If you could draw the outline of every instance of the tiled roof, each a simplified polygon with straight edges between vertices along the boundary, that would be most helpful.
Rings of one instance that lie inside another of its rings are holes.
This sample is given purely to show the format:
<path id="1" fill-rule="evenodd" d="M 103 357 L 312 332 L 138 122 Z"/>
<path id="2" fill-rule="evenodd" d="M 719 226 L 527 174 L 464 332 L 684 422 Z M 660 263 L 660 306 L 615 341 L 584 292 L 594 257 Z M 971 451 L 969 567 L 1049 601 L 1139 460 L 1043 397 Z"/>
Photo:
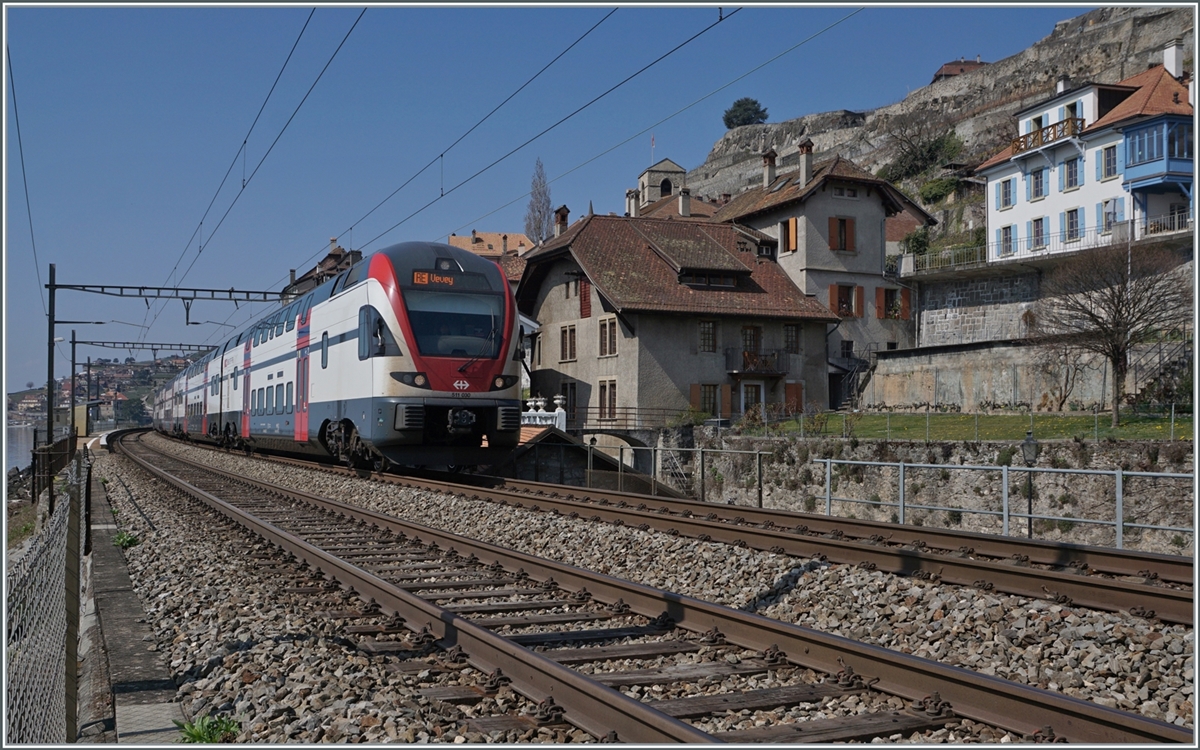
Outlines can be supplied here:
<path id="1" fill-rule="evenodd" d="M 750 190 L 737 196 L 719 209 L 713 217 L 714 222 L 735 221 L 793 202 L 804 200 L 827 180 L 836 179 L 868 185 L 878 188 L 885 203 L 889 205 L 893 213 L 907 208 L 927 217 L 931 223 L 936 223 L 929 215 L 906 198 L 888 182 L 874 176 L 848 159 L 836 155 L 831 159 L 814 165 L 813 174 L 806 185 L 799 185 L 797 178 L 798 172 L 794 171 L 780 175 L 766 188 L 761 187 Z"/>
<path id="2" fill-rule="evenodd" d="M 1159 65 L 1130 78 L 1121 81 L 1119 85 L 1138 87 L 1136 91 L 1083 131 L 1087 133 L 1108 127 L 1116 123 L 1135 117 L 1176 114 L 1192 117 L 1193 108 L 1188 102 L 1188 89 L 1167 72 L 1163 66 Z"/>
<path id="3" fill-rule="evenodd" d="M 1135 89 L 1130 95 L 1103 116 L 1085 128 L 1082 133 L 1093 133 L 1132 118 L 1169 114 L 1177 114 L 1189 117 L 1193 115 L 1193 107 L 1189 104 L 1187 87 L 1170 75 L 1162 65 L 1158 65 L 1112 85 Z M 978 166 L 975 171 L 982 171 L 1005 162 L 1013 156 L 1011 144 Z"/>
<path id="4" fill-rule="evenodd" d="M 682 218 L 679 213 L 679 195 L 673 194 L 662 198 L 641 208 L 639 212 L 640 217 L 665 218 L 669 216 Z M 700 219 L 712 217 L 720 207 L 715 203 L 708 202 L 696 196 L 691 196 L 689 204 L 690 219 Z"/>
<path id="5" fill-rule="evenodd" d="M 757 239 L 767 240 L 762 234 L 733 224 L 714 224 L 702 221 L 586 215 L 563 234 L 527 256 L 528 265 L 518 293 L 519 303 L 532 304 L 538 284 L 551 262 L 566 255 L 575 259 L 604 299 L 619 311 L 677 313 L 722 316 L 734 315 L 835 322 L 839 319 L 816 299 L 805 296 L 775 262 L 756 257 Z M 716 263 L 717 253 L 724 253 L 727 274 L 739 276 L 736 287 L 694 287 L 679 282 L 678 260 L 700 255 L 706 263 Z"/>
<path id="6" fill-rule="evenodd" d="M 533 249 L 534 243 L 523 233 L 472 232 L 472 235 L 449 235 L 447 244 L 485 256 L 499 257 L 505 245 L 503 238 L 507 234 L 507 246 L 509 250 L 521 253 Z"/>
<path id="7" fill-rule="evenodd" d="M 524 271 L 526 265 L 526 261 L 524 257 L 512 252 L 504 255 L 498 259 L 499 264 L 504 272 L 507 279 L 511 282 L 519 281 Z"/>

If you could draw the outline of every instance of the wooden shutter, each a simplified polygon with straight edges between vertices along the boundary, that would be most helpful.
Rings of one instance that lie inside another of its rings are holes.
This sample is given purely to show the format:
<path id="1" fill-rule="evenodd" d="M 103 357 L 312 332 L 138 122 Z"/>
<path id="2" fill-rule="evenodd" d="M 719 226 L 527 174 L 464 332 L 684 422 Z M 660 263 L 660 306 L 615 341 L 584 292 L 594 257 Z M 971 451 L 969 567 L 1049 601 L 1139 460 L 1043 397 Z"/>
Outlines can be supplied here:
<path id="1" fill-rule="evenodd" d="M 838 285 L 832 283 L 829 288 L 829 308 L 836 314 L 840 314 L 838 310 Z"/>
<path id="2" fill-rule="evenodd" d="M 828 217 L 828 241 L 829 249 L 832 251 L 837 249 L 838 233 L 838 221 L 836 217 Z"/>
<path id="3" fill-rule="evenodd" d="M 855 221 L 852 217 L 845 220 L 846 224 L 846 250 L 851 251 L 855 250 Z"/>
<path id="4" fill-rule="evenodd" d="M 906 320 L 910 319 L 911 309 L 911 290 L 906 288 L 900 289 L 901 299 L 901 311 L 900 315 L 901 319 Z"/>
<path id="5" fill-rule="evenodd" d="M 719 409 L 721 418 L 730 418 L 732 411 L 732 406 L 731 402 L 732 396 L 731 384 L 722 384 L 720 391 L 720 404 Z"/>
<path id="6" fill-rule="evenodd" d="M 796 217 L 790 217 L 787 222 L 787 251 L 798 251 L 798 221 Z"/>
<path id="7" fill-rule="evenodd" d="M 579 282 L 579 290 L 580 318 L 589 318 L 591 315 L 591 288 L 590 281 L 586 278 L 581 278 Z"/>
<path id="8" fill-rule="evenodd" d="M 876 310 L 876 318 L 881 319 L 885 318 L 886 309 L 885 308 L 885 289 L 882 287 L 876 287 L 876 298 L 875 302 Z"/>
<path id="9" fill-rule="evenodd" d="M 701 384 L 690 384 L 690 405 L 692 409 L 700 410 L 701 406 Z"/>
<path id="10" fill-rule="evenodd" d="M 854 313 L 854 317 L 863 317 L 863 309 L 865 305 L 864 296 L 865 298 L 865 288 L 861 286 L 855 286 L 855 299 L 854 303 L 855 307 Z"/>

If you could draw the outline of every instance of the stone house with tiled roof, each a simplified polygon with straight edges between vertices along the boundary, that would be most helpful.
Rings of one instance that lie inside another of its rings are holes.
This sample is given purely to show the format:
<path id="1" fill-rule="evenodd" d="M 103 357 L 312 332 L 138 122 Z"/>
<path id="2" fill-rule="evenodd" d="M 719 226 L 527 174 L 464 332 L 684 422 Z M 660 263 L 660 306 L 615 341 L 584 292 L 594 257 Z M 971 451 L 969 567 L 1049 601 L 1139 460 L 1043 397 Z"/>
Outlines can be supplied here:
<path id="1" fill-rule="evenodd" d="M 525 263 L 523 256 L 534 248 L 535 244 L 524 233 L 509 233 L 479 232 L 473 229 L 470 236 L 449 235 L 446 242 L 455 247 L 467 250 L 496 262 L 500 265 L 514 291 L 523 272 Z"/>
<path id="2" fill-rule="evenodd" d="M 888 183 L 839 155 L 814 165 L 811 140 L 799 144 L 799 169 L 777 175 L 775 151 L 763 154 L 763 185 L 734 197 L 712 216 L 713 222 L 733 222 L 756 229 L 776 240 L 778 266 L 807 294 L 817 296 L 839 315 L 838 326 L 828 335 L 828 375 L 829 407 L 836 408 L 856 395 L 860 374 L 868 367 L 873 351 L 914 347 L 911 291 L 887 271 L 887 219 L 906 213 L 931 226 L 936 220 Z"/>
<path id="3" fill-rule="evenodd" d="M 1020 133 L 1011 144 L 975 169 L 988 183 L 988 240 L 985 259 L 991 264 L 1103 246 L 1116 241 L 1189 230 L 1194 215 L 1193 180 L 1194 111 L 1187 77 L 1182 70 L 1183 48 L 1175 41 L 1164 50 L 1164 63 L 1113 84 L 1087 83 L 1073 87 L 1061 78 L 1056 95 L 1016 113 Z"/>
<path id="4" fill-rule="evenodd" d="M 556 213 L 556 236 L 524 257 L 527 264 L 517 294 L 518 310 L 542 324 L 531 355 L 532 391 L 546 397 L 565 396 L 570 426 L 628 425 L 638 419 L 658 423 L 691 407 L 712 415 L 730 417 L 775 403 L 793 412 L 810 403 L 826 403 L 825 331 L 837 318 L 817 299 L 803 294 L 775 261 L 775 240 L 761 233 L 732 223 L 716 224 L 702 220 L 588 215 L 568 227 L 565 206 Z"/>

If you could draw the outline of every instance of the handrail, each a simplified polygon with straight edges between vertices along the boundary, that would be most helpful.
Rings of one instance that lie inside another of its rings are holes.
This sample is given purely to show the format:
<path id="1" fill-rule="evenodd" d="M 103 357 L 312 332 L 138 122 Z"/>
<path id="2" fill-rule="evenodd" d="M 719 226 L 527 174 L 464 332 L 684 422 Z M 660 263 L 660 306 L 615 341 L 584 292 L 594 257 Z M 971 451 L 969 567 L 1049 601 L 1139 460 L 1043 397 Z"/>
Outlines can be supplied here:
<path id="1" fill-rule="evenodd" d="M 1073 136 L 1081 132 L 1084 126 L 1084 118 L 1067 118 L 1060 121 L 1018 137 L 1011 141 L 1011 151 L 1014 155 Z"/>

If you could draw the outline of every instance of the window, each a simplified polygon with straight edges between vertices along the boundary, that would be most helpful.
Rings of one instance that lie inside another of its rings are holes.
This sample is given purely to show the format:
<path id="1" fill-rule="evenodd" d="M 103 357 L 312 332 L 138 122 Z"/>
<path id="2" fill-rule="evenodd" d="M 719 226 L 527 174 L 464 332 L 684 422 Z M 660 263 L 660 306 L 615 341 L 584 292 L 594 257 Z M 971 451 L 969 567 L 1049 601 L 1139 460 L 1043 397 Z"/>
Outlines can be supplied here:
<path id="1" fill-rule="evenodd" d="M 700 339 L 699 346 L 699 351 L 704 352 L 716 352 L 716 328 L 715 321 L 702 321 L 699 322 L 699 335 Z"/>
<path id="2" fill-rule="evenodd" d="M 573 424 L 575 423 L 577 412 L 577 383 L 569 381 L 562 384 L 562 394 L 565 400 L 564 407 L 567 417 L 568 423 Z"/>
<path id="3" fill-rule="evenodd" d="M 714 384 L 702 384 L 700 387 L 700 410 L 705 413 L 716 416 L 718 405 L 717 401 L 718 393 L 718 386 Z"/>
<path id="4" fill-rule="evenodd" d="M 285 404 L 286 412 L 290 414 L 293 410 L 293 382 L 288 382 L 286 386 L 286 397 Z"/>
<path id="5" fill-rule="evenodd" d="M 602 319 L 600 322 L 599 331 L 599 356 L 613 356 L 617 355 L 617 321 L 615 317 Z"/>
<path id="6" fill-rule="evenodd" d="M 855 287 L 850 285 L 837 285 L 835 291 L 834 309 L 837 314 L 842 317 L 853 317 L 856 315 L 855 306 Z"/>
<path id="7" fill-rule="evenodd" d="M 265 406 L 264 393 L 265 389 L 261 387 L 257 389 L 257 395 L 258 407 L 257 414 L 261 415 L 265 414 Z"/>
<path id="8" fill-rule="evenodd" d="M 267 386 L 266 389 L 266 403 L 265 401 L 266 414 L 270 414 L 274 413 L 274 386 Z"/>
<path id="9" fill-rule="evenodd" d="M 1115 199 L 1109 199 L 1102 202 L 1102 231 L 1105 233 L 1111 232 L 1113 226 L 1116 222 L 1116 205 L 1117 203 Z"/>
<path id="10" fill-rule="evenodd" d="M 698 286 L 709 286 L 732 287 L 736 286 L 736 276 L 731 274 L 685 273 L 681 273 L 679 276 L 680 283 Z"/>
<path id="11" fill-rule="evenodd" d="M 565 299 L 570 299 L 573 297 L 579 297 L 580 291 L 580 283 L 578 278 L 572 280 L 568 280 L 564 285 Z"/>
<path id="12" fill-rule="evenodd" d="M 285 331 L 293 331 L 295 326 L 297 311 L 299 307 L 299 303 L 294 303 L 288 306 L 285 311 Z"/>
<path id="13" fill-rule="evenodd" d="M 1170 158 L 1191 160 L 1193 156 L 1193 140 L 1194 128 L 1191 122 L 1184 123 L 1173 123 L 1169 125 L 1167 137 L 1167 154 Z"/>
<path id="14" fill-rule="evenodd" d="M 784 324 L 783 328 L 784 334 L 784 347 L 786 352 L 790 354 L 800 354 L 800 326 L 797 324 Z"/>
<path id="15" fill-rule="evenodd" d="M 1031 221 L 1031 234 L 1030 241 L 1031 247 L 1038 248 L 1046 246 L 1047 242 L 1047 238 L 1046 221 L 1045 217 L 1035 219 Z"/>
<path id="16" fill-rule="evenodd" d="M 835 197 L 852 198 L 858 198 L 857 188 L 849 187 L 833 187 L 833 194 Z"/>
<path id="17" fill-rule="evenodd" d="M 1011 254 L 1015 251 L 1013 227 L 1011 225 L 1000 228 L 1000 243 L 999 252 L 1002 256 Z"/>
<path id="18" fill-rule="evenodd" d="M 1071 189 L 1079 187 L 1080 164 L 1080 160 L 1078 157 L 1064 162 L 1063 166 L 1064 170 L 1064 189 Z"/>
<path id="19" fill-rule="evenodd" d="M 232 378 L 232 385 L 234 391 L 238 390 L 239 382 L 238 384 L 239 378 L 238 368 L 234 367 L 231 378 Z"/>
<path id="20" fill-rule="evenodd" d="M 616 394 L 617 384 L 615 380 L 603 380 L 599 382 L 599 419 L 616 419 L 617 415 L 616 406 L 617 401 Z"/>
<path id="21" fill-rule="evenodd" d="M 1157 160 L 1162 158 L 1162 151 L 1161 146 L 1163 131 L 1163 125 L 1158 125 L 1129 134 L 1127 148 L 1127 165 L 1134 165 Z"/>
<path id="22" fill-rule="evenodd" d="M 1013 206 L 1013 187 L 1014 177 L 1000 182 L 1000 198 L 999 209 L 1007 208 Z"/>
<path id="23" fill-rule="evenodd" d="M 1044 177 L 1045 173 L 1045 169 L 1039 169 L 1029 173 L 1028 179 L 1029 181 L 1029 189 L 1030 199 L 1037 199 L 1045 196 L 1045 181 Z"/>
<path id="24" fill-rule="evenodd" d="M 1072 209 L 1065 212 L 1066 222 L 1066 241 L 1079 240 L 1081 236 L 1080 216 L 1079 209 Z"/>
<path id="25" fill-rule="evenodd" d="M 574 361 L 576 358 L 576 330 L 574 325 L 560 327 L 560 361 Z"/>
<path id="26" fill-rule="evenodd" d="M 840 347 L 841 357 L 849 359 L 854 357 L 854 342 L 851 340 L 842 340 L 840 343 Z"/>
<path id="27" fill-rule="evenodd" d="M 829 246 L 831 251 L 855 251 L 855 223 L 854 218 L 829 217 Z"/>
<path id="28" fill-rule="evenodd" d="M 761 353 L 762 337 L 762 328 L 759 326 L 742 326 L 742 348 L 743 352 L 756 353 Z"/>
<path id="29" fill-rule="evenodd" d="M 798 219 L 795 217 L 791 217 L 779 224 L 779 251 L 781 254 L 795 251 L 798 247 Z"/>
<path id="30" fill-rule="evenodd" d="M 884 305 L 881 317 L 885 317 L 891 319 L 899 319 L 901 316 L 901 306 L 899 290 L 895 289 L 883 289 L 883 301 Z"/>
<path id="31" fill-rule="evenodd" d="M 1116 145 L 1111 145 L 1104 148 L 1102 152 L 1102 179 L 1108 179 L 1117 176 L 1117 149 Z"/>
<path id="32" fill-rule="evenodd" d="M 886 350 L 896 350 L 898 347 L 898 343 L 894 341 L 886 342 Z"/>
<path id="33" fill-rule="evenodd" d="M 284 406 L 284 388 L 283 384 L 279 384 L 276 388 L 274 404 L 274 412 L 277 414 L 282 414 Z"/>
<path id="34" fill-rule="evenodd" d="M 328 333 L 323 331 L 321 341 L 321 365 L 322 369 L 326 369 L 328 365 L 329 341 Z"/>
<path id="35" fill-rule="evenodd" d="M 358 359 L 363 360 L 373 357 L 384 356 L 400 356 L 400 350 L 395 338 L 389 329 L 380 313 L 372 306 L 368 305 L 360 308 L 359 313 L 358 340 Z M 442 323 L 442 336 L 446 337 L 450 327 L 448 323 Z M 440 345 L 437 353 L 442 353 Z M 468 350 L 463 348 L 463 353 Z"/>

